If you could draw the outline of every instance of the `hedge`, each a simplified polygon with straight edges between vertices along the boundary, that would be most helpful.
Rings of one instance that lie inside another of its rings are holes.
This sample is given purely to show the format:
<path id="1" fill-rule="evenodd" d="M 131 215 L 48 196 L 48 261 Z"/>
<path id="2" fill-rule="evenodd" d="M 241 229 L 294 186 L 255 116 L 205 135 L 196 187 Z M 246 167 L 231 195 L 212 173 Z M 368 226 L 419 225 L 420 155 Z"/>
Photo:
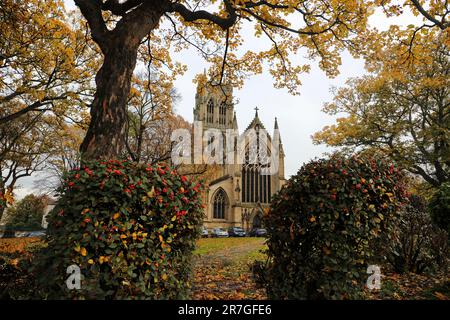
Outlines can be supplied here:
<path id="1" fill-rule="evenodd" d="M 57 205 L 48 216 L 48 247 L 39 254 L 34 271 L 39 278 L 39 294 L 41 298 L 58 299 L 178 299 L 187 297 L 189 293 L 191 268 L 191 255 L 200 232 L 200 227 L 203 217 L 203 207 L 200 196 L 201 184 L 177 173 L 175 170 L 164 164 L 140 166 L 126 160 L 113 160 L 105 162 L 91 162 L 68 173 L 60 190 L 60 197 Z M 72 265 L 79 266 L 82 275 L 81 288 L 69 290 L 66 281 L 69 276 L 66 269 Z"/>
<path id="2" fill-rule="evenodd" d="M 305 165 L 294 175 L 274 198 L 268 212 L 262 218 L 268 232 L 268 261 L 266 265 L 259 263 L 253 267 L 258 281 L 266 290 L 270 299 L 348 299 L 361 297 L 368 276 L 366 272 L 369 265 L 376 262 L 375 248 L 379 240 L 388 235 L 399 209 L 405 204 L 406 198 L 400 170 L 393 165 L 382 160 L 359 156 L 347 158 L 336 155 L 328 159 L 315 160 Z"/>

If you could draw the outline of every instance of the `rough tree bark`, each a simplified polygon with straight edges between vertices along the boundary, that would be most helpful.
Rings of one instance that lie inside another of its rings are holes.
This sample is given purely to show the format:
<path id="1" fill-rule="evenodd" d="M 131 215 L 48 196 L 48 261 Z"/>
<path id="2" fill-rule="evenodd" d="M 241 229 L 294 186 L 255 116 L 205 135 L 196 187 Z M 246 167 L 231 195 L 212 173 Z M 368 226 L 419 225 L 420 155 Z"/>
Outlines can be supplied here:
<path id="1" fill-rule="evenodd" d="M 80 149 L 83 154 L 83 158 L 115 157 L 120 154 L 125 144 L 126 129 L 126 118 L 127 116 L 126 103 L 130 90 L 130 85 L 131 79 L 136 63 L 137 53 L 136 48 L 130 48 L 127 46 L 118 44 L 109 49 L 103 64 L 96 77 L 96 84 L 97 88 L 93 102 L 91 106 L 91 123 Z"/>
<path id="2" fill-rule="evenodd" d="M 157 26 L 164 11 L 163 6 L 164 1 L 151 1 L 134 12 L 128 13 L 118 22 L 113 30 L 108 30 L 101 15 L 103 1 L 77 0 L 75 2 L 84 16 L 88 21 L 94 41 L 98 44 L 104 56 L 104 62 L 96 77 L 96 92 L 91 106 L 91 121 L 88 131 L 80 148 L 83 160 L 118 157 L 125 148 L 125 141 L 127 126 L 127 99 L 130 91 L 132 75 L 136 64 L 138 47 L 143 39 Z"/>

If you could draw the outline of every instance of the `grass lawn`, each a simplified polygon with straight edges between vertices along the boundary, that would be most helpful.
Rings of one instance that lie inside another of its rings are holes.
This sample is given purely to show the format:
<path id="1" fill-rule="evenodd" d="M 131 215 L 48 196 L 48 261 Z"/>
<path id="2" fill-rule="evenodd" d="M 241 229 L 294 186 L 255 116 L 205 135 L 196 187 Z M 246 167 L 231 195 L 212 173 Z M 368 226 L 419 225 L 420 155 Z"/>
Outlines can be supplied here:
<path id="1" fill-rule="evenodd" d="M 230 250 L 242 249 L 246 248 L 254 253 L 259 251 L 260 249 L 264 248 L 264 238 L 248 237 L 241 238 L 238 237 L 234 238 L 203 238 L 197 241 L 197 248 L 194 253 L 200 255 L 210 254 L 217 253 L 223 253 Z"/>

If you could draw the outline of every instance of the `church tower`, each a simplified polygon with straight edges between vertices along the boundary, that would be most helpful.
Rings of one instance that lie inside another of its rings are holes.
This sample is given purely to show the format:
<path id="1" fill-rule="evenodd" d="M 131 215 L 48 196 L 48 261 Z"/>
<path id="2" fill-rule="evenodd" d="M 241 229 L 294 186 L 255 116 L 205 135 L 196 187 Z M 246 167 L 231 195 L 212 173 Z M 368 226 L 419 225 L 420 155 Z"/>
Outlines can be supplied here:
<path id="1" fill-rule="evenodd" d="M 202 121 L 204 130 L 215 128 L 225 132 L 226 129 L 233 129 L 237 124 L 234 112 L 234 106 L 232 100 L 233 91 L 230 85 L 215 86 L 207 85 L 202 87 L 198 86 L 195 98 L 194 121 Z"/>

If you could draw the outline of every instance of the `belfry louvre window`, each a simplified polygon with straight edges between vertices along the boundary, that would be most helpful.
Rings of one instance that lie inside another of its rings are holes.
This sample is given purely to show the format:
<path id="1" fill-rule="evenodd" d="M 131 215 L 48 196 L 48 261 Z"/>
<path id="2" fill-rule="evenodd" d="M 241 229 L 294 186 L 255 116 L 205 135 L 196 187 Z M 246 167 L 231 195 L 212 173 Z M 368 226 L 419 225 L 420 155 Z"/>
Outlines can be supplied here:
<path id="1" fill-rule="evenodd" d="M 213 123 L 214 121 L 214 104 L 212 100 L 213 99 L 210 99 L 207 105 L 207 123 Z"/>
<path id="2" fill-rule="evenodd" d="M 213 203 L 213 218 L 216 219 L 225 219 L 227 207 L 228 207 L 228 201 L 227 196 L 224 190 L 223 189 L 219 189 L 214 196 Z"/>
<path id="3" fill-rule="evenodd" d="M 249 152 L 247 149 L 245 156 L 245 161 L 242 167 L 242 202 L 247 203 L 254 203 L 258 202 L 263 203 L 269 203 L 271 199 L 271 175 L 262 174 L 263 169 L 269 165 L 267 164 L 262 164 L 261 161 L 250 161 L 249 156 Z"/>

